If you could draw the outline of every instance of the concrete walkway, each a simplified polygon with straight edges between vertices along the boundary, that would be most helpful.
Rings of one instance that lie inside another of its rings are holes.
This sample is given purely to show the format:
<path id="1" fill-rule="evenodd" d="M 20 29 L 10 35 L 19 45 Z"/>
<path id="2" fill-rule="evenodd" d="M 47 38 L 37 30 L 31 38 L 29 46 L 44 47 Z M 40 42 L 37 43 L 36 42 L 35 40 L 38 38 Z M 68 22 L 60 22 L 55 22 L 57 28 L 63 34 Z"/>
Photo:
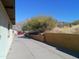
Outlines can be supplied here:
<path id="1" fill-rule="evenodd" d="M 52 47 L 43 43 L 36 41 L 35 40 L 26 38 L 27 39 L 23 38 L 17 38 L 17 39 L 13 41 L 12 45 L 9 52 L 7 56 L 7 59 L 79 59 L 72 56 L 57 50 L 55 47 Z"/>

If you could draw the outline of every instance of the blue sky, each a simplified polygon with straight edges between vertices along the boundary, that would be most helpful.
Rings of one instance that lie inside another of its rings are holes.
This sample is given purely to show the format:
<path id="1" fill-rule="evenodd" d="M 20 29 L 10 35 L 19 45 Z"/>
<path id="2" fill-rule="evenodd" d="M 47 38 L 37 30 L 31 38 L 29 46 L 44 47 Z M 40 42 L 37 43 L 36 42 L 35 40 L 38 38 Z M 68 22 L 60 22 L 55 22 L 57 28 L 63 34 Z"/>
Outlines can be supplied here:
<path id="1" fill-rule="evenodd" d="M 16 15 L 16 22 L 20 22 L 26 19 L 30 18 L 34 16 L 42 16 L 40 15 L 50 16 L 55 18 L 60 21 L 70 22 L 75 20 L 79 19 L 79 0 L 14 0 L 16 1 L 15 5 Z"/>

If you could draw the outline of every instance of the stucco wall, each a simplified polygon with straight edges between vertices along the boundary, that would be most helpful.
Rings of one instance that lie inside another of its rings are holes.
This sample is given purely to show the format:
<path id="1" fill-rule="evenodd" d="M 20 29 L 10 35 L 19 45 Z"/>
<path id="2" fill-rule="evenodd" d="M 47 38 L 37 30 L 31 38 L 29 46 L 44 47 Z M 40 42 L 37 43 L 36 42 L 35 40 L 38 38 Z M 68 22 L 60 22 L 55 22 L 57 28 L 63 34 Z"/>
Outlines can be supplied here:
<path id="1" fill-rule="evenodd" d="M 9 18 L 5 10 L 3 5 L 2 4 L 0 0 L 0 59 L 5 59 L 8 52 L 8 51 L 10 44 L 10 40 L 8 38 L 8 22 Z"/>
<path id="2" fill-rule="evenodd" d="M 39 41 L 44 42 L 44 36 L 42 35 L 31 35 L 32 38 Z"/>
<path id="3" fill-rule="evenodd" d="M 75 34 L 67 34 L 55 33 L 46 33 L 44 34 L 46 42 L 52 45 L 55 44 L 62 47 L 67 48 L 72 50 L 77 51 L 79 52 L 79 35 Z"/>
<path id="4" fill-rule="evenodd" d="M 36 40 L 44 42 L 49 44 L 50 45 L 54 45 L 65 48 L 75 51 L 78 51 L 79 53 L 79 35 L 77 34 L 71 34 L 57 33 L 44 33 L 44 35 L 32 35 L 32 38 Z"/>

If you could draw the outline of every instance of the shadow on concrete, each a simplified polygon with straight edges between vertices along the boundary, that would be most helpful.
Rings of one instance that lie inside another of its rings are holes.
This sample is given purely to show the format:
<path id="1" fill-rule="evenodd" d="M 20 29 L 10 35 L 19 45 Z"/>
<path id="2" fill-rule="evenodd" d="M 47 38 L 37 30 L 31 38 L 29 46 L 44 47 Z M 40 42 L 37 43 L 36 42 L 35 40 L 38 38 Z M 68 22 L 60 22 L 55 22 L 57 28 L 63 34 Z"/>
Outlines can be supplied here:
<path id="1" fill-rule="evenodd" d="M 79 52 L 70 50 L 70 49 L 65 48 L 58 46 L 54 44 L 52 44 L 52 45 L 47 43 L 47 44 L 57 48 L 57 50 L 61 51 L 68 54 L 73 56 L 79 58 Z"/>

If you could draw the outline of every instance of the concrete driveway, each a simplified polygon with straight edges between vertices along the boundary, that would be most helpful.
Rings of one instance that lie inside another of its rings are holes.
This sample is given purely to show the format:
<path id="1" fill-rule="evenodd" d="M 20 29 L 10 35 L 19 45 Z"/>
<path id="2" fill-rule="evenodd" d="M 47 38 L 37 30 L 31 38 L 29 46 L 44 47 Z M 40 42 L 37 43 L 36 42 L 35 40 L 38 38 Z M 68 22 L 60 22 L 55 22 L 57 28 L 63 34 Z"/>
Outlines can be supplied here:
<path id="1" fill-rule="evenodd" d="M 24 38 L 16 38 L 13 42 L 9 52 L 7 56 L 7 59 L 79 59 L 77 58 L 72 56 L 58 50 L 54 47 L 47 45 L 41 42 L 36 41 L 32 39 Z"/>

